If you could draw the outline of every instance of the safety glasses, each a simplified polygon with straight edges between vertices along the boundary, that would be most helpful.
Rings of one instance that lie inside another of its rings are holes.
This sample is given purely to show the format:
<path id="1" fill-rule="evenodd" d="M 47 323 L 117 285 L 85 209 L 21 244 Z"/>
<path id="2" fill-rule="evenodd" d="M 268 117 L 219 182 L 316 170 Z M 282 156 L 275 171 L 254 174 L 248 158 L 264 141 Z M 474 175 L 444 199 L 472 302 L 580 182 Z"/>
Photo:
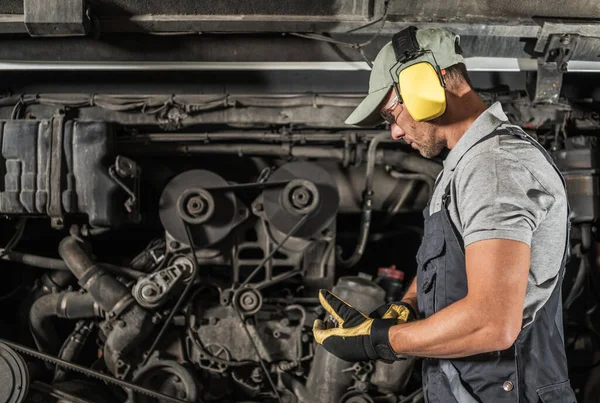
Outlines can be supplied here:
<path id="1" fill-rule="evenodd" d="M 396 123 L 396 118 L 393 113 L 397 106 L 401 104 L 400 97 L 396 96 L 390 105 L 380 111 L 380 114 L 384 121 L 388 123 L 390 126 Z"/>

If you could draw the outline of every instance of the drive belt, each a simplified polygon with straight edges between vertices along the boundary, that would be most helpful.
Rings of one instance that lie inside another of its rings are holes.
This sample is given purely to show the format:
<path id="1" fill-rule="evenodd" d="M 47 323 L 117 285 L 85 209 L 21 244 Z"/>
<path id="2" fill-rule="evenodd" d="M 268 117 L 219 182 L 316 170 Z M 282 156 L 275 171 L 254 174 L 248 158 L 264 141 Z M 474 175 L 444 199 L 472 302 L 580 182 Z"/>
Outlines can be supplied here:
<path id="1" fill-rule="evenodd" d="M 162 394 L 126 381 L 121 380 L 94 370 L 89 369 L 79 365 L 68 362 L 47 354 L 39 352 L 31 348 L 0 338 L 0 342 L 8 346 L 18 352 L 52 364 L 67 370 L 79 373 L 85 376 L 92 378 L 127 389 L 131 389 L 133 391 L 165 402 L 176 403 L 189 403 L 189 402 Z"/>

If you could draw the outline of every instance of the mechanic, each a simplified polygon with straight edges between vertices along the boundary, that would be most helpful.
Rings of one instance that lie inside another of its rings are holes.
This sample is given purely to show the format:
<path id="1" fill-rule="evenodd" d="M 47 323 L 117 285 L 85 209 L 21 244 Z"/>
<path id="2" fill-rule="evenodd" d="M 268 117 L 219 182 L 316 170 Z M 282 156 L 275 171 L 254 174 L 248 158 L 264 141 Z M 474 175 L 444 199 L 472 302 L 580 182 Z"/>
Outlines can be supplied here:
<path id="1" fill-rule="evenodd" d="M 425 210 L 424 238 L 417 254 L 417 275 L 401 302 L 385 305 L 369 314 L 358 311 L 326 290 L 320 290 L 318 298 L 332 320 L 315 322 L 313 330 L 316 341 L 331 353 L 346 361 L 397 360 L 410 356 L 423 357 L 423 384 L 425 400 L 429 402 L 575 402 L 575 397 L 569 382 L 563 335 L 561 288 L 568 251 L 569 211 L 563 178 L 546 151 L 532 138 L 510 123 L 499 102 L 487 107 L 471 87 L 457 35 L 441 29 L 420 29 L 410 27 L 396 34 L 377 56 L 371 71 L 368 95 L 347 120 L 348 124 L 368 127 L 387 120 L 393 139 L 402 139 L 429 159 L 447 153 L 433 193 Z"/>

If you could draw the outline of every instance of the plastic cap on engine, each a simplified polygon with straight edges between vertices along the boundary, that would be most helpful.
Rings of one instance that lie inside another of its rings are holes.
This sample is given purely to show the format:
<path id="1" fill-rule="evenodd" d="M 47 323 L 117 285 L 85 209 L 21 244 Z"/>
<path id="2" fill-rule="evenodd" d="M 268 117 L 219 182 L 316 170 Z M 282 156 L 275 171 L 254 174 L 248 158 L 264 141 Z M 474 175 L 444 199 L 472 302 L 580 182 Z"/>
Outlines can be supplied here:
<path id="1" fill-rule="evenodd" d="M 403 271 L 397 269 L 395 264 L 390 267 L 383 267 L 378 269 L 378 277 L 392 278 L 397 280 L 402 281 L 404 280 L 405 274 Z"/>

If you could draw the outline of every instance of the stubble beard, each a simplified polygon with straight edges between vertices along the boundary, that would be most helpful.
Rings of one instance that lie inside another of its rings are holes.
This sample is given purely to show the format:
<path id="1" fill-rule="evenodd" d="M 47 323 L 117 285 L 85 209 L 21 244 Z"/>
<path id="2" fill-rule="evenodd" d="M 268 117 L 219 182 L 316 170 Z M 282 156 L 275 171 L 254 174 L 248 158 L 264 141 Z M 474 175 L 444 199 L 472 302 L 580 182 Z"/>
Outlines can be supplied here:
<path id="1" fill-rule="evenodd" d="M 431 143 L 418 148 L 421 155 L 422 156 L 429 159 L 432 159 L 436 157 L 440 154 L 443 149 L 444 146 L 440 144 L 435 143 Z"/>
<path id="2" fill-rule="evenodd" d="M 431 159 L 437 157 L 441 153 L 445 146 L 443 142 L 438 140 L 433 133 L 428 133 L 422 137 L 420 142 L 418 145 L 418 149 L 421 155 L 426 158 Z"/>

